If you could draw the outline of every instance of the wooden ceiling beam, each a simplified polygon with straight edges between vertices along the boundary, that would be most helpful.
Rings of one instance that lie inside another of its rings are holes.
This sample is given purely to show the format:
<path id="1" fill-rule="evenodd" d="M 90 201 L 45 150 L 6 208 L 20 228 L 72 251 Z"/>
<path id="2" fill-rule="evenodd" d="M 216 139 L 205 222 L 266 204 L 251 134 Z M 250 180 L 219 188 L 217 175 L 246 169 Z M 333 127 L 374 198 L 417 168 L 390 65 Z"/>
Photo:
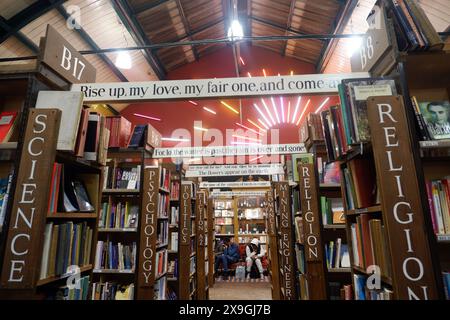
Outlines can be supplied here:
<path id="1" fill-rule="evenodd" d="M 288 31 L 291 27 L 296 1 L 297 0 L 291 0 L 291 3 L 286 26 L 286 31 L 285 35 L 288 35 Z M 287 47 L 288 41 L 286 41 L 282 52 L 282 55 L 285 56 L 286 54 Z"/>
<path id="2" fill-rule="evenodd" d="M 183 8 L 180 0 L 176 0 L 177 7 L 181 17 L 188 39 L 191 41 L 193 40 L 191 31 L 189 23 L 187 19 Z M 199 55 L 197 50 L 195 46 L 192 46 L 191 48 L 196 61 L 200 60 L 199 59 Z"/>
<path id="3" fill-rule="evenodd" d="M 354 11 L 358 4 L 358 0 L 350 0 L 341 2 L 341 6 L 334 22 L 333 34 L 338 34 L 343 32 L 351 17 Z M 329 61 L 334 52 L 336 47 L 338 43 L 338 39 L 328 39 L 323 46 L 320 54 L 316 63 L 316 73 L 322 73 Z"/>
<path id="4" fill-rule="evenodd" d="M 159 0 L 159 1 L 151 3 L 146 3 L 138 8 L 139 9 L 135 10 L 132 9 L 133 14 L 135 14 L 136 15 L 148 10 L 155 8 L 163 4 L 170 2 L 172 0 Z"/>
<path id="5" fill-rule="evenodd" d="M 123 82 L 128 82 L 128 79 L 124 75 L 110 59 L 106 54 L 100 53 L 99 58 L 105 62 L 114 74 Z M 100 47 L 96 43 L 80 25 L 79 28 L 73 28 L 87 44 L 92 48 L 99 51 Z M 61 5 L 57 7 L 57 10 L 65 20 L 69 20 L 70 16 L 64 7 Z"/>

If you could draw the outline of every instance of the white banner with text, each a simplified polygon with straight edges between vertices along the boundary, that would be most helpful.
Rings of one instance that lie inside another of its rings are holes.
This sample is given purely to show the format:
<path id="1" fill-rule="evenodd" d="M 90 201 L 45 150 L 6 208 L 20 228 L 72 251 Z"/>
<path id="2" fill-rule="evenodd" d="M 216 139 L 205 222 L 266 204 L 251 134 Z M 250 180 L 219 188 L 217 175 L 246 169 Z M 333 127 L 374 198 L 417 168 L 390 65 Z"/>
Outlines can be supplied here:
<path id="1" fill-rule="evenodd" d="M 338 94 L 338 85 L 344 79 L 369 77 L 369 73 L 362 72 L 358 73 L 326 74 L 314 74 L 283 76 L 228 78 L 202 79 L 175 80 L 136 82 L 95 83 L 73 84 L 70 91 L 80 91 L 84 93 L 84 103 L 149 101 L 154 100 L 187 99 L 222 97 L 242 97 L 272 95 L 301 94 Z"/>
<path id="2" fill-rule="evenodd" d="M 185 147 L 163 148 L 155 148 L 152 158 L 156 159 L 163 158 L 175 158 L 220 157 L 254 155 L 268 155 L 291 154 L 306 153 L 307 151 L 303 143 L 298 143 L 296 144 L 291 144 L 255 145 L 220 146 L 200 147 Z"/>
<path id="3" fill-rule="evenodd" d="M 229 165 L 190 165 L 186 171 L 185 177 L 198 177 L 221 176 L 237 176 L 260 175 L 275 175 L 284 173 L 283 165 L 279 163 L 273 164 L 251 164 Z"/>
<path id="4" fill-rule="evenodd" d="M 267 188 L 271 186 L 270 181 L 235 181 L 231 182 L 200 182 L 199 188 L 208 188 L 210 189 L 213 188 Z"/>

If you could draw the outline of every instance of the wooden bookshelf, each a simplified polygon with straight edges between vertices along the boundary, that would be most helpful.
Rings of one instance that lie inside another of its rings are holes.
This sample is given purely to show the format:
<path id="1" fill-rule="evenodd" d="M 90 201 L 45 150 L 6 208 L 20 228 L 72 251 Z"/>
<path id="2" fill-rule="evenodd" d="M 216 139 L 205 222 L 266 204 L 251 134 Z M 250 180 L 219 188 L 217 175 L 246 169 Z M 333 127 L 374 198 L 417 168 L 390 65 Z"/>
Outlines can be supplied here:
<path id="1" fill-rule="evenodd" d="M 98 240 L 105 241 L 110 241 L 114 244 L 119 242 L 125 245 L 132 245 L 134 242 L 136 246 L 136 259 L 132 264 L 135 268 L 131 270 L 99 269 L 94 269 L 93 274 L 93 282 L 115 282 L 119 284 L 127 286 L 133 283 L 134 287 L 134 295 L 131 299 L 138 299 L 153 298 L 153 293 L 152 288 L 141 284 L 141 271 L 140 267 L 143 261 L 140 251 L 142 247 L 139 240 L 143 238 L 142 223 L 145 202 L 146 198 L 144 192 L 145 181 L 149 179 L 148 173 L 145 175 L 145 168 L 146 164 L 151 162 L 151 151 L 143 148 L 108 148 L 107 157 L 107 165 L 109 171 L 103 170 L 102 193 L 101 197 L 102 201 L 101 215 L 99 221 L 97 230 Z M 139 186 L 134 189 L 116 188 L 117 178 L 114 174 L 110 176 L 112 180 L 106 177 L 106 174 L 117 169 L 122 168 L 131 169 L 134 165 L 138 174 Z M 118 226 L 117 211 L 117 207 L 120 203 L 123 211 L 127 206 L 130 214 L 133 207 L 136 215 L 133 225 L 127 225 L 125 219 Z M 111 226 L 112 212 L 115 212 L 113 225 Z M 105 221 L 106 225 L 103 225 L 103 215 L 106 215 Z M 154 276 L 148 276 L 154 282 Z"/>
<path id="2" fill-rule="evenodd" d="M 97 219 L 98 215 L 95 213 L 80 213 L 64 212 L 61 212 L 57 213 L 48 213 L 47 215 L 47 219 L 70 219 L 68 220 L 75 219 Z"/>
<path id="3" fill-rule="evenodd" d="M 73 274 L 71 273 L 65 273 L 67 274 L 62 274 L 64 275 L 50 277 L 43 279 L 38 280 L 36 286 L 43 286 L 60 280 L 65 279 L 71 276 Z M 80 273 L 85 273 L 83 272 L 91 271 L 93 267 L 92 264 L 88 264 L 90 265 L 83 266 L 78 269 L 80 269 Z"/>
<path id="4" fill-rule="evenodd" d="M 208 201 L 208 191 L 201 189 L 196 193 L 196 202 L 195 206 L 196 214 L 196 262 L 196 282 L 197 294 L 196 298 L 199 300 L 207 300 L 209 296 L 209 293 L 206 289 L 208 283 L 207 279 L 208 269 L 207 271 L 208 256 L 205 257 L 205 250 L 208 251 L 208 241 L 207 237 L 208 233 L 207 227 L 208 219 L 207 215 L 208 211 L 207 205 Z"/>
<path id="5" fill-rule="evenodd" d="M 383 210 L 382 209 L 380 205 L 374 205 L 376 206 L 366 207 L 368 208 L 351 209 L 346 212 L 346 214 L 347 216 L 358 215 L 365 213 L 379 213 Z"/>

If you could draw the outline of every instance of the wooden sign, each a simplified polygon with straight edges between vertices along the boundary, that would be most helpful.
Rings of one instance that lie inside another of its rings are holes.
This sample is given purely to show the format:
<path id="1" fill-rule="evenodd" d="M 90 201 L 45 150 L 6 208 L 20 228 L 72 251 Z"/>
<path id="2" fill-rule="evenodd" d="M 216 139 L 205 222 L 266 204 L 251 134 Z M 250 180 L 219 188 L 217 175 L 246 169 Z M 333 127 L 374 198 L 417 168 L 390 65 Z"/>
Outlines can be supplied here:
<path id="1" fill-rule="evenodd" d="M 319 201 L 317 195 L 317 184 L 315 172 L 315 168 L 313 163 L 305 163 L 299 162 L 297 165 L 300 178 L 299 186 L 300 188 L 300 199 L 302 211 L 305 248 L 305 252 L 306 260 L 310 262 L 315 261 L 322 261 L 322 247 L 320 233 L 320 222 Z"/>
<path id="2" fill-rule="evenodd" d="M 45 220 L 47 211 L 49 190 L 51 182 L 51 175 L 49 174 L 52 170 L 55 159 L 57 139 L 60 125 L 61 111 L 57 109 L 30 109 L 21 154 L 20 166 L 17 177 L 13 203 L 1 277 L 1 287 L 5 289 L 30 289 L 35 286 L 41 262 Z"/>
<path id="3" fill-rule="evenodd" d="M 142 211 L 140 218 L 140 236 L 138 272 L 138 285 L 137 298 L 141 300 L 149 300 L 153 299 L 153 288 L 152 288 L 155 278 L 155 272 L 157 228 L 158 198 L 159 192 L 159 167 L 145 167 L 143 176 Z"/>
<path id="4" fill-rule="evenodd" d="M 48 66 L 56 72 L 70 83 L 76 83 L 95 82 L 96 76 L 96 70 L 92 64 L 83 56 L 62 36 L 49 24 L 47 26 L 46 35 L 42 43 L 40 61 Z"/>
<path id="5" fill-rule="evenodd" d="M 280 232 L 281 232 L 280 239 L 280 247 L 278 248 L 281 252 L 281 258 L 280 265 L 283 271 L 282 275 L 282 282 L 284 290 L 284 296 L 285 300 L 291 300 L 296 299 L 295 292 L 296 271 L 294 269 L 294 244 L 292 240 L 292 224 L 290 200 L 290 191 L 288 182 L 280 182 L 276 184 L 277 191 L 277 195 L 279 198 Z"/>
<path id="6" fill-rule="evenodd" d="M 155 148 L 161 147 L 162 140 L 162 136 L 161 135 L 152 125 L 148 124 L 147 125 L 147 144 L 152 147 Z"/>
<path id="7" fill-rule="evenodd" d="M 271 190 L 266 192 L 266 196 L 267 206 L 266 205 L 267 214 L 268 220 L 267 218 L 268 230 L 268 236 L 276 236 L 276 224 L 274 208 L 274 204 L 273 191 Z"/>
<path id="8" fill-rule="evenodd" d="M 392 263 L 394 293 L 397 299 L 418 299 L 425 300 L 438 298 L 437 287 L 430 255 L 430 248 L 424 226 L 424 218 L 416 173 L 416 169 L 412 155 L 413 151 L 411 145 L 405 109 L 402 96 L 382 96 L 368 98 L 368 119 L 372 137 L 378 137 L 372 140 L 373 149 L 378 181 L 380 185 L 383 214 L 383 220 L 388 232 Z"/>
<path id="9" fill-rule="evenodd" d="M 186 183 L 182 180 L 181 187 L 181 193 L 180 214 L 179 224 L 180 224 L 179 244 L 183 246 L 190 246 L 191 226 L 191 218 L 192 212 L 191 201 L 191 197 L 192 187 L 190 183 Z"/>
<path id="10" fill-rule="evenodd" d="M 385 54 L 392 46 L 388 36 L 385 11 L 377 5 L 375 5 L 372 10 L 371 14 L 367 20 L 370 27 L 361 41 L 360 48 L 351 56 L 351 64 L 352 72 L 369 72 L 373 67 Z"/>

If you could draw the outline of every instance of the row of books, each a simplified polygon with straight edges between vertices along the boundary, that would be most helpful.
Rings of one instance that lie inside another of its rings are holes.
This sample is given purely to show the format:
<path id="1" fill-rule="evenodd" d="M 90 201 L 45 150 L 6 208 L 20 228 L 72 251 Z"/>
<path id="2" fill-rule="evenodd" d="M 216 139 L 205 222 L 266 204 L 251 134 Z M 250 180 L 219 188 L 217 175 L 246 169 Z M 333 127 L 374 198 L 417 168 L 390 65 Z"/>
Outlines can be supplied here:
<path id="1" fill-rule="evenodd" d="M 155 277 L 158 277 L 166 273 L 167 272 L 168 258 L 168 251 L 166 250 L 160 250 L 162 251 L 157 251 L 155 259 Z"/>
<path id="2" fill-rule="evenodd" d="M 450 101 L 431 101 L 419 102 L 415 96 L 412 96 L 411 98 L 413 109 L 416 117 L 416 121 L 419 131 L 421 140 L 435 140 L 450 139 Z"/>
<path id="3" fill-rule="evenodd" d="M 214 214 L 215 214 L 215 218 L 224 217 L 234 217 L 234 212 L 233 210 L 215 209 Z"/>
<path id="4" fill-rule="evenodd" d="M 131 136 L 131 132 L 132 126 L 131 122 L 125 118 L 121 116 L 112 116 L 106 118 L 106 126 L 110 131 L 110 137 L 108 147 L 116 147 L 116 148 L 120 147 L 124 148 L 128 146 L 127 145 Z"/>
<path id="5" fill-rule="evenodd" d="M 372 266 L 376 266 L 379 268 L 379 272 L 382 276 L 391 277 L 391 258 L 386 230 L 380 219 L 371 219 L 370 214 L 362 214 L 356 218 L 356 223 L 352 223 L 351 230 L 353 257 L 354 264 L 366 270 Z"/>
<path id="6" fill-rule="evenodd" d="M 166 277 L 164 277 L 157 280 L 154 285 L 154 300 L 167 300 L 167 282 Z"/>
<path id="7" fill-rule="evenodd" d="M 180 181 L 171 181 L 170 184 L 170 199 L 173 200 L 177 200 L 179 199 L 180 189 Z"/>
<path id="8" fill-rule="evenodd" d="M 176 252 L 178 251 L 178 232 L 176 231 L 172 231 L 174 232 L 170 232 L 170 238 L 169 247 L 168 245 L 169 250 Z"/>
<path id="9" fill-rule="evenodd" d="M 174 260 L 169 260 L 168 262 L 167 273 L 168 277 L 174 278 L 178 278 L 178 259 L 176 258 L 172 259 Z"/>
<path id="10" fill-rule="evenodd" d="M 0 112 L 0 143 L 4 143 L 9 142 L 15 140 L 15 137 L 13 137 L 13 133 L 18 130 L 15 130 L 19 118 L 18 116 L 18 112 L 14 111 L 3 111 L 5 112 Z"/>
<path id="11" fill-rule="evenodd" d="M 90 261 L 93 234 L 93 230 L 88 226 L 86 222 L 78 223 L 70 222 L 62 224 L 55 224 L 52 222 L 47 223 L 45 229 L 43 249 L 41 262 L 40 279 L 44 279 L 50 277 L 65 274 L 68 272 L 70 266 L 76 266 L 80 267 L 88 265 Z"/>
<path id="12" fill-rule="evenodd" d="M 418 51 L 441 50 L 444 45 L 441 39 L 418 2 L 414 0 L 390 0 L 390 4 L 395 15 L 394 24 L 395 32 L 397 39 L 398 46 L 400 51 Z"/>
<path id="13" fill-rule="evenodd" d="M 119 271 L 130 270 L 134 271 L 136 262 L 136 243 L 134 242 L 128 245 L 124 245 L 120 242 L 114 243 L 108 240 L 108 241 L 97 241 L 95 264 L 95 270 L 117 270 Z"/>
<path id="14" fill-rule="evenodd" d="M 59 108 L 62 112 L 61 123 L 65 125 L 60 126 L 57 146 L 57 150 L 71 152 L 76 156 L 83 158 L 88 161 L 92 161 L 104 165 L 106 160 L 108 143 L 110 132 L 106 126 L 106 118 L 97 113 L 92 111 L 83 105 L 83 93 L 79 92 L 49 91 L 40 91 L 37 98 L 35 108 Z"/>
<path id="15" fill-rule="evenodd" d="M 342 198 L 328 198 L 324 196 L 320 196 L 320 201 L 322 217 L 323 225 L 340 224 L 345 223 L 345 218 Z"/>
<path id="16" fill-rule="evenodd" d="M 169 186 L 170 188 L 170 180 L 171 174 L 169 169 L 162 167 L 160 169 L 160 183 L 159 187 L 165 190 L 166 190 L 170 191 Z"/>
<path id="17" fill-rule="evenodd" d="M 9 197 L 11 187 L 12 179 L 13 174 L 9 174 L 7 178 L 1 178 L 0 181 L 0 232 L 1 234 L 2 230 L 5 220 L 7 205 Z"/>
<path id="18" fill-rule="evenodd" d="M 450 177 L 445 177 L 444 179 L 438 180 L 426 181 L 426 185 L 431 217 L 434 232 L 437 234 L 450 234 Z"/>
<path id="19" fill-rule="evenodd" d="M 305 143 L 311 142 L 310 143 L 321 141 L 325 140 L 324 139 L 324 137 L 321 123 L 321 119 L 320 114 L 313 113 L 309 113 L 300 131 L 301 133 L 301 141 Z"/>
<path id="20" fill-rule="evenodd" d="M 50 189 L 50 194 L 48 202 L 48 213 L 65 212 L 93 212 L 95 208 L 91 201 L 84 182 L 80 178 L 72 173 L 75 171 L 61 163 L 54 163 L 52 174 Z"/>
<path id="21" fill-rule="evenodd" d="M 159 194 L 158 201 L 158 217 L 161 218 L 168 218 L 169 216 L 170 198 L 169 194 Z"/>
<path id="22" fill-rule="evenodd" d="M 171 225 L 178 225 L 179 221 L 179 207 L 177 206 L 171 206 L 170 209 L 170 220 L 169 220 Z"/>
<path id="23" fill-rule="evenodd" d="M 380 196 L 376 181 L 375 168 L 372 158 L 356 158 L 347 162 L 347 166 L 343 168 L 344 183 L 346 200 L 347 202 L 347 208 L 350 210 L 358 208 L 365 208 L 373 206 L 380 203 Z"/>
<path id="24" fill-rule="evenodd" d="M 354 287 L 354 294 L 355 300 L 392 300 L 393 295 L 393 291 L 389 288 L 385 287 L 382 287 L 378 289 L 369 289 L 366 284 L 368 276 L 363 275 L 355 274 L 353 275 Z"/>
<path id="25" fill-rule="evenodd" d="M 328 269 L 339 268 L 350 268 L 350 260 L 348 248 L 347 244 L 343 244 L 341 238 L 337 238 L 336 241 L 331 241 L 325 244 L 325 254 L 326 264 Z"/>
<path id="26" fill-rule="evenodd" d="M 110 282 L 97 282 L 92 284 L 91 300 L 134 300 L 134 285 L 133 283 L 126 285 L 115 282 Z"/>
<path id="27" fill-rule="evenodd" d="M 157 245 L 163 245 L 168 244 L 168 236 L 169 230 L 168 226 L 169 224 L 167 220 L 162 220 L 164 221 L 159 221 L 159 223 L 157 229 Z"/>
<path id="28" fill-rule="evenodd" d="M 56 300 L 88 300 L 89 287 L 90 277 L 88 276 L 83 276 L 72 285 L 68 285 L 62 286 L 56 289 L 56 292 L 54 298 Z"/>
<path id="29" fill-rule="evenodd" d="M 99 228 L 137 228 L 139 209 L 139 205 L 131 204 L 129 201 L 113 203 L 112 200 L 108 202 L 103 202 L 99 218 Z"/>
<path id="30" fill-rule="evenodd" d="M 450 272 L 446 271 L 447 272 L 442 272 L 443 282 L 444 286 L 444 289 L 446 300 L 450 300 Z"/>
<path id="31" fill-rule="evenodd" d="M 295 252 L 297 263 L 297 267 L 299 272 L 303 274 L 306 272 L 306 261 L 303 248 L 300 245 L 296 244 L 295 247 Z"/>
<path id="32" fill-rule="evenodd" d="M 216 225 L 215 228 L 215 232 L 218 234 L 234 234 L 234 226 L 232 225 Z"/>
<path id="33" fill-rule="evenodd" d="M 215 224 L 218 225 L 232 225 L 233 223 L 233 218 L 229 218 L 217 217 L 215 220 Z"/>
<path id="34" fill-rule="evenodd" d="M 127 189 L 132 190 L 141 188 L 140 187 L 141 169 L 140 165 L 133 166 L 129 165 L 121 167 L 113 167 L 108 165 L 104 167 L 104 189 Z"/>
<path id="35" fill-rule="evenodd" d="M 303 218 L 300 216 L 296 216 L 294 220 L 295 232 L 296 242 L 300 244 L 303 244 L 304 242 L 303 223 Z"/>

